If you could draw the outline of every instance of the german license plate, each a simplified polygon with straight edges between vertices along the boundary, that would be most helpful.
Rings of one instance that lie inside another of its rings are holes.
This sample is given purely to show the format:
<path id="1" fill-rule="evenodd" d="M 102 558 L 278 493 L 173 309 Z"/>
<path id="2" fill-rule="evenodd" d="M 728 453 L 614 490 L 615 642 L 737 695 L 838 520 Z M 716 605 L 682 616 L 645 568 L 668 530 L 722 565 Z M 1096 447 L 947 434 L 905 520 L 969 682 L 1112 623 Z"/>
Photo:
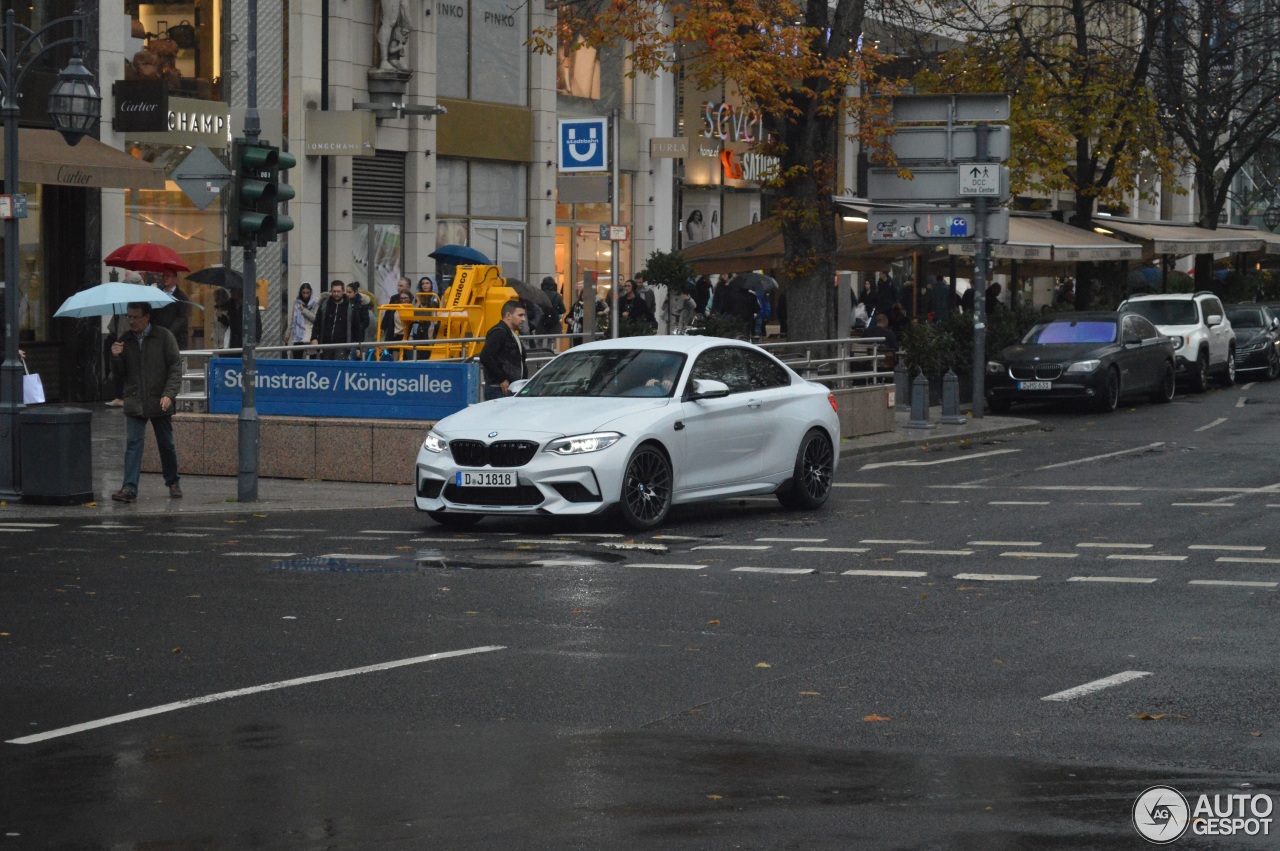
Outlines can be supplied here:
<path id="1" fill-rule="evenodd" d="M 1017 389 L 1030 391 L 1045 390 L 1050 390 L 1052 387 L 1052 382 L 1048 381 L 1019 381 L 1017 384 Z"/>
<path id="2" fill-rule="evenodd" d="M 463 487 L 508 487 L 513 488 L 517 486 L 516 472 L 486 472 L 456 471 L 455 476 L 455 485 Z"/>

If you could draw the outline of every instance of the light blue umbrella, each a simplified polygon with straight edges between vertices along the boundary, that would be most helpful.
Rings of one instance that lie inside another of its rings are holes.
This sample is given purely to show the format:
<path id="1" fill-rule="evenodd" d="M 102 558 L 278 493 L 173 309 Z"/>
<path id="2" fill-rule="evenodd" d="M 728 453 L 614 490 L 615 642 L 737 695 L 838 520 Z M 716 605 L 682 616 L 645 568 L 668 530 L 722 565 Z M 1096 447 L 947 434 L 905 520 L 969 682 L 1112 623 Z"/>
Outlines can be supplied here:
<path id="1" fill-rule="evenodd" d="M 77 293 L 67 299 L 53 316 L 75 318 L 121 314 L 127 312 L 127 305 L 132 302 L 142 302 L 154 307 L 162 307 L 175 301 L 172 296 L 155 287 L 128 283 L 110 282 L 95 286 Z"/>

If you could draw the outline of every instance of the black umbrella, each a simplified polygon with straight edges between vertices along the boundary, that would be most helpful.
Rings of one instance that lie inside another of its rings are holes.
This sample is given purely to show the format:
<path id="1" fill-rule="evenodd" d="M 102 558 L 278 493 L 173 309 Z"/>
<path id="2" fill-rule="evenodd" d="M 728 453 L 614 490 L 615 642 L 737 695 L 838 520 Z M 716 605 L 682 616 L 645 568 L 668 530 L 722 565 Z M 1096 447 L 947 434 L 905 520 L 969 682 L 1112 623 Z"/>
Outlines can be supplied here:
<path id="1" fill-rule="evenodd" d="M 493 265 L 488 257 L 481 252 L 468 246 L 455 244 L 447 244 L 438 248 L 429 254 L 428 257 L 446 263 L 457 265 Z"/>
<path id="2" fill-rule="evenodd" d="M 240 272 L 221 265 L 217 265 L 200 270 L 187 276 L 187 280 L 197 283 L 216 286 L 231 290 L 244 290 L 243 278 Z"/>
<path id="3" fill-rule="evenodd" d="M 750 272 L 734 275 L 732 282 L 759 294 L 763 295 L 779 288 L 776 280 L 769 276 L 760 273 Z"/>
<path id="4" fill-rule="evenodd" d="M 550 298 L 545 292 L 518 279 L 510 278 L 506 280 L 506 286 L 514 290 L 521 299 L 535 304 L 546 309 L 552 309 L 552 304 Z"/>

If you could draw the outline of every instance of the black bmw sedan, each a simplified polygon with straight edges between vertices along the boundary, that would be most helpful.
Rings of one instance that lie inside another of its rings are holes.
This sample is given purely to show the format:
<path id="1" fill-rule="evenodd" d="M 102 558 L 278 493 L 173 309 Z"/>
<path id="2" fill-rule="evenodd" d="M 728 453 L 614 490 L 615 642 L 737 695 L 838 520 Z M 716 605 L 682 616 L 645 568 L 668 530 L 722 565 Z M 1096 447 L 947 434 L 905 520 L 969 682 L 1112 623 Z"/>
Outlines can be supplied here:
<path id="1" fill-rule="evenodd" d="M 1160 333 L 1150 321 L 1133 312 L 1072 312 L 1047 316 L 1029 331 L 1019 344 L 1007 348 L 987 363 L 985 392 L 990 410 L 997 413 L 1008 412 L 1013 402 L 1083 401 L 1105 412 L 1115 411 L 1122 397 L 1143 394 L 1158 402 L 1169 402 L 1175 395 L 1174 345 L 1171 339 Z"/>

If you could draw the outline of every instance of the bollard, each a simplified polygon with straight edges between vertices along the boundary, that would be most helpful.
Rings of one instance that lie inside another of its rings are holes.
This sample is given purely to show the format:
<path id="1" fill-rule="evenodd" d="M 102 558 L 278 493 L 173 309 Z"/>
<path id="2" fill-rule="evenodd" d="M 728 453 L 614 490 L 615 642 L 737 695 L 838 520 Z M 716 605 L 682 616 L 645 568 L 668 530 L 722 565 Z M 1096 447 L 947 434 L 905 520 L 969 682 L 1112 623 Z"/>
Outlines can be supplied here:
<path id="1" fill-rule="evenodd" d="M 900 357 L 894 369 L 895 409 L 906 409 L 910 406 L 909 387 L 909 379 L 907 367 Z"/>
<path id="2" fill-rule="evenodd" d="M 949 425 L 962 425 L 967 423 L 968 419 L 960 412 L 959 399 L 959 387 L 958 378 L 954 372 L 949 369 L 943 378 L 942 399 L 942 406 L 940 422 Z"/>
<path id="3" fill-rule="evenodd" d="M 924 429 L 932 429 L 937 426 L 929 420 L 929 381 L 920 371 L 911 383 L 911 408 L 910 419 L 906 425 L 907 428 Z"/>

